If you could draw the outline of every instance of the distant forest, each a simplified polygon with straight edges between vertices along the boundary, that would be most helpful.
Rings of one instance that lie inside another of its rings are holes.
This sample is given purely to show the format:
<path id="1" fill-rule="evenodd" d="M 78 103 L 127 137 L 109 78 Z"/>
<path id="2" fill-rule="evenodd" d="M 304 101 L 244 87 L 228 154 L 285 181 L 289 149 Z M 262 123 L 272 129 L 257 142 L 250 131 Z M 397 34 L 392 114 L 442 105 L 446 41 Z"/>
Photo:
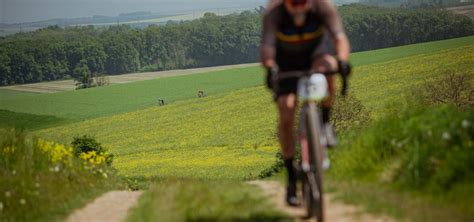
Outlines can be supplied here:
<path id="1" fill-rule="evenodd" d="M 135 29 L 125 25 L 111 26 L 105 29 L 97 29 L 92 26 L 65 28 L 54 26 L 32 32 L 22 33 L 0 38 L 0 85 L 20 84 L 71 78 L 77 79 L 105 74 L 119 74 L 135 72 L 154 71 L 255 62 L 258 61 L 261 26 L 261 14 L 254 12 L 244 12 L 225 16 L 217 16 L 209 12 L 201 19 L 158 26 L 150 26 L 144 29 Z M 346 5 L 339 8 L 354 51 L 362 51 L 465 36 L 474 35 L 474 21 L 470 18 L 440 9 L 418 9 L 382 8 L 360 5 Z"/>
<path id="2" fill-rule="evenodd" d="M 465 1 L 457 0 L 456 0 L 360 0 L 361 3 L 372 5 L 385 6 L 398 6 L 406 8 L 420 8 L 441 7 L 449 6 L 462 5 L 470 2 Z"/>

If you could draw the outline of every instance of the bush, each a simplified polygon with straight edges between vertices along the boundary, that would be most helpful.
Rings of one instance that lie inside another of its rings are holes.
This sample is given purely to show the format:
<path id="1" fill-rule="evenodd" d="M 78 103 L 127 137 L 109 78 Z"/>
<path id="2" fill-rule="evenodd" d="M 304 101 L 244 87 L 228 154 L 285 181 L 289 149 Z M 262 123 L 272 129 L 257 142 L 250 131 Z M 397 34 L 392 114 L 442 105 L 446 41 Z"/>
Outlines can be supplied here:
<path id="1" fill-rule="evenodd" d="M 338 96 L 338 97 L 334 105 L 334 110 L 332 114 L 331 119 L 337 131 L 340 132 L 346 131 L 350 129 L 357 128 L 362 128 L 368 126 L 371 120 L 370 113 L 365 107 L 359 99 L 352 95 L 346 95 L 346 97 Z"/>
<path id="2" fill-rule="evenodd" d="M 450 104 L 455 106 L 459 108 L 466 109 L 474 107 L 474 89 L 471 83 L 472 81 L 472 73 L 462 73 L 456 74 L 455 72 L 451 72 L 438 80 L 426 83 L 420 87 L 421 91 L 414 93 L 419 96 L 423 102 L 429 105 Z"/>
<path id="3" fill-rule="evenodd" d="M 94 159 L 96 155 L 101 155 L 105 157 L 105 162 L 110 166 L 113 160 L 113 154 L 108 154 L 106 148 L 101 145 L 94 137 L 86 135 L 85 135 L 81 137 L 75 137 L 73 138 L 73 142 L 71 144 L 74 150 L 74 152 L 75 156 L 88 159 Z"/>
<path id="4" fill-rule="evenodd" d="M 281 170 L 284 166 L 284 161 L 281 152 L 277 152 L 275 156 L 275 163 L 268 168 L 264 169 L 258 176 L 259 179 L 266 178 L 272 176 L 277 173 L 281 171 Z M 299 156 L 298 154 L 297 156 Z"/>

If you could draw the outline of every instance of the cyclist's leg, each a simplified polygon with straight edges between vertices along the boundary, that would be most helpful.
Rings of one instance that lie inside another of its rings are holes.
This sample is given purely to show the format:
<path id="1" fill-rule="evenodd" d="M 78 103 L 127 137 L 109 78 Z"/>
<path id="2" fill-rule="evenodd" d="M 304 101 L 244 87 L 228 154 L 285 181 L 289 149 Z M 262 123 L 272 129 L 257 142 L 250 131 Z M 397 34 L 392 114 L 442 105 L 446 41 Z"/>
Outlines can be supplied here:
<path id="1" fill-rule="evenodd" d="M 286 200 L 289 205 L 294 206 L 298 205 L 296 194 L 296 186 L 297 174 L 293 164 L 293 161 L 295 153 L 295 142 L 293 130 L 294 123 L 295 119 L 296 104 L 296 95 L 293 93 L 289 93 L 291 94 L 278 95 L 277 99 L 277 103 L 279 114 L 278 136 L 280 141 L 281 149 L 288 175 L 288 182 Z"/>
<path id="2" fill-rule="evenodd" d="M 296 94 L 288 94 L 286 95 L 282 95 L 278 97 L 277 102 L 278 109 L 279 113 L 278 135 L 282 151 L 282 155 L 284 159 L 289 159 L 294 157 L 295 153 L 295 144 L 293 132 L 294 120 L 295 120 L 296 100 Z"/>

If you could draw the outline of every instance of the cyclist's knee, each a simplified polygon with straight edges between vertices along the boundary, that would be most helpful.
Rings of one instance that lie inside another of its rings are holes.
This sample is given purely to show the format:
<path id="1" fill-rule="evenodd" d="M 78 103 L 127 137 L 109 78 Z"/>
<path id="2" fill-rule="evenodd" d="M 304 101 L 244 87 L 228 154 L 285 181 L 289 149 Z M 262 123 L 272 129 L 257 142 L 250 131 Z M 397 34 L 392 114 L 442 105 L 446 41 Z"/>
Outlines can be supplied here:
<path id="1" fill-rule="evenodd" d="M 286 126 L 292 127 L 294 120 L 295 111 L 296 107 L 296 97 L 292 94 L 288 95 L 282 96 L 278 99 L 278 106 L 280 121 L 281 125 L 285 127 Z"/>
<path id="2" fill-rule="evenodd" d="M 323 54 L 325 55 L 320 55 L 315 57 L 313 61 L 312 67 L 312 71 L 314 72 L 323 73 L 329 73 L 336 72 L 337 70 L 337 60 L 332 56 L 328 54 Z"/>

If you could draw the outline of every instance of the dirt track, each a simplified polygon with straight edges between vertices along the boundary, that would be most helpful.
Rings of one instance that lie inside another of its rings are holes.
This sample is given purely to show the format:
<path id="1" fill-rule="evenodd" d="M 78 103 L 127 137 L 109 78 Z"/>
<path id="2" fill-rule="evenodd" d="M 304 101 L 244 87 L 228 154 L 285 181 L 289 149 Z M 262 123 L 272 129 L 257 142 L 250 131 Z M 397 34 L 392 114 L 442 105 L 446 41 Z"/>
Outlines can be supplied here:
<path id="1" fill-rule="evenodd" d="M 104 221 L 111 222 L 121 222 L 125 220 L 130 209 L 135 206 L 142 192 L 112 191 L 103 195 L 82 209 L 77 210 L 66 219 L 66 222 L 100 222 Z M 364 212 L 358 207 L 341 203 L 334 200 L 334 196 L 330 194 L 326 194 L 325 198 L 326 214 L 326 221 L 333 222 L 392 222 L 396 220 L 386 216 L 378 216 L 370 215 Z M 284 202 L 285 189 L 278 181 L 252 181 L 248 184 L 254 185 L 261 189 L 264 195 L 274 204 L 276 208 L 284 212 L 295 219 L 295 221 L 316 221 L 303 219 L 306 215 L 303 208 L 295 208 L 286 206 Z"/>
<path id="2" fill-rule="evenodd" d="M 355 206 L 345 204 L 334 200 L 334 196 L 330 194 L 325 194 L 325 198 L 326 214 L 325 221 L 332 222 L 391 222 L 396 220 L 386 216 L 378 216 L 370 215 L 364 212 L 359 208 Z M 314 220 L 305 220 L 304 218 L 306 215 L 304 208 L 297 207 L 299 208 L 289 207 L 284 203 L 285 191 L 284 187 L 278 181 L 253 181 L 248 183 L 258 187 L 262 190 L 263 194 L 269 198 L 273 202 L 276 207 L 291 216 L 295 218 L 295 221 L 316 221 Z"/>
<path id="3" fill-rule="evenodd" d="M 136 205 L 137 202 L 142 193 L 142 192 L 114 191 L 112 191 L 105 194 L 98 198 L 93 202 L 89 204 L 84 208 L 76 211 L 66 219 L 66 222 L 121 222 L 125 220 L 129 209 Z"/>
<path id="4" fill-rule="evenodd" d="M 446 9 L 455 13 L 465 15 L 469 17 L 474 19 L 474 5 L 469 5 L 468 6 L 464 6 L 452 7 Z"/>
<path id="5" fill-rule="evenodd" d="M 110 84 L 120 84 L 133 82 L 153 79 L 166 77 L 173 76 L 179 76 L 202 73 L 213 71 L 218 71 L 237 68 L 242 68 L 254 66 L 258 65 L 256 62 L 251 64 L 245 64 L 222 66 L 202 68 L 173 70 L 168 71 L 154 72 L 138 73 L 109 76 L 108 79 Z M 53 93 L 65 91 L 70 91 L 75 90 L 75 85 L 73 80 L 62 80 L 58 81 L 44 82 L 28 84 L 0 87 L 0 89 L 7 89 L 12 90 L 29 92 L 46 93 Z"/>

